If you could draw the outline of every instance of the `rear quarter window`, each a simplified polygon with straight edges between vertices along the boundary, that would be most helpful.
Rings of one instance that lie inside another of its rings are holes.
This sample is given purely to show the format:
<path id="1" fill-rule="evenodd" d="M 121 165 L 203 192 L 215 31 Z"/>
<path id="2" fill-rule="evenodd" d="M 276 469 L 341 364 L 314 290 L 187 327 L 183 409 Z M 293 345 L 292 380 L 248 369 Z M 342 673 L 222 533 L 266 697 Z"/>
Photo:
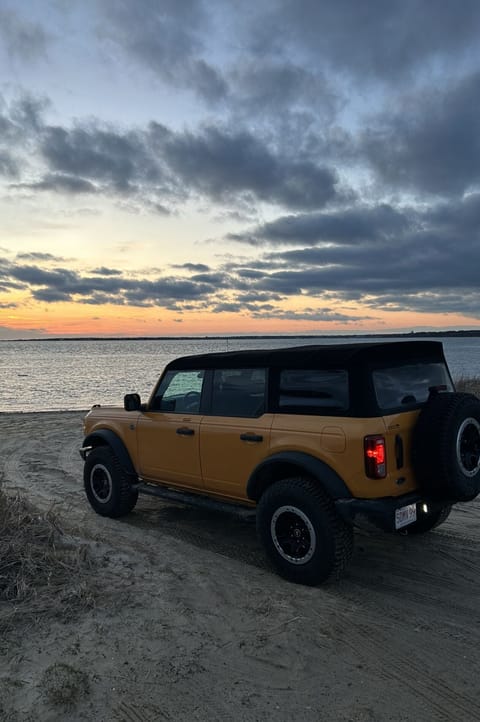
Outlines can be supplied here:
<path id="1" fill-rule="evenodd" d="M 427 401 L 432 387 L 445 386 L 448 391 L 454 391 L 449 374 L 444 363 L 415 363 L 374 370 L 372 376 L 378 406 L 382 411 L 413 408 Z"/>
<path id="2" fill-rule="evenodd" d="M 348 371 L 341 369 L 329 369 L 325 370 L 311 369 L 285 369 L 280 371 L 278 395 L 278 401 L 277 405 L 280 412 L 304 414 L 315 414 L 330 413 L 347 410 L 349 406 Z"/>

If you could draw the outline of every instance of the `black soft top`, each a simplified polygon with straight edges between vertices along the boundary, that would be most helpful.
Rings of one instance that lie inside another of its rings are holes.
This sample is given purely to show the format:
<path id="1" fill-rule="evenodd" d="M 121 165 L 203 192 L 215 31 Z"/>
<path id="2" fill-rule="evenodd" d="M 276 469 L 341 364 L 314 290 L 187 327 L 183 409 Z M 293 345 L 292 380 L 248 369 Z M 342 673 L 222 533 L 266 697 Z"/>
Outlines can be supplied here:
<path id="1" fill-rule="evenodd" d="M 166 369 L 191 369 L 196 370 L 216 368 L 275 367 L 303 368 L 307 369 L 318 368 L 350 367 L 365 363 L 375 366 L 389 364 L 404 363 L 409 360 L 444 361 L 443 347 L 441 342 L 435 341 L 409 341 L 344 343 L 344 344 L 306 345 L 274 349 L 262 349 L 202 354 L 178 358 L 167 365 Z"/>

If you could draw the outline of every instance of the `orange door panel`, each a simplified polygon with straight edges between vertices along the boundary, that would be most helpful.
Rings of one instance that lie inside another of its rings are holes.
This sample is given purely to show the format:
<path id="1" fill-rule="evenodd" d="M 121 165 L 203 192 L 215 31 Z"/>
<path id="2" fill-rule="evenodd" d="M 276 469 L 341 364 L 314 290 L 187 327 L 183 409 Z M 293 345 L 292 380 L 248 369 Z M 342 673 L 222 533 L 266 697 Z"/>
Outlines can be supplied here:
<path id="1" fill-rule="evenodd" d="M 177 485 L 195 489 L 202 486 L 199 452 L 199 435 L 201 416 L 195 415 L 185 415 L 174 413 L 150 412 L 142 415 L 138 423 L 138 455 L 140 466 L 140 475 L 151 481 L 169 482 Z"/>
<path id="2" fill-rule="evenodd" d="M 273 414 L 264 414 L 258 418 L 243 418 L 212 416 L 203 416 L 200 432 L 200 457 L 204 486 L 213 492 L 228 498 L 246 500 L 246 487 L 249 477 L 255 468 L 268 454 L 270 439 L 270 429 L 273 418 Z"/>

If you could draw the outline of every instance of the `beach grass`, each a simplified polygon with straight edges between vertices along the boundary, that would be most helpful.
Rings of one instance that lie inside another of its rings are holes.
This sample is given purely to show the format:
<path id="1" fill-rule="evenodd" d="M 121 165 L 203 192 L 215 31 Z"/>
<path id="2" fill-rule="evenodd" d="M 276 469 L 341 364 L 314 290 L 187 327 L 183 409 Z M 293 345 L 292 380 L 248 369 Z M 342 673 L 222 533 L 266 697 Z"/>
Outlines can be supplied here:
<path id="1" fill-rule="evenodd" d="M 476 377 L 467 377 L 463 376 L 456 380 L 455 381 L 455 387 L 458 392 L 472 393 L 480 398 L 480 378 Z"/>
<path id="2" fill-rule="evenodd" d="M 8 495 L 0 489 L 0 641 L 21 621 L 22 625 L 35 622 L 41 617 L 54 617 L 60 621 L 68 619 L 81 610 L 95 606 L 95 590 L 92 571 L 94 562 L 87 545 L 65 535 L 54 512 L 39 513 L 20 494 Z"/>

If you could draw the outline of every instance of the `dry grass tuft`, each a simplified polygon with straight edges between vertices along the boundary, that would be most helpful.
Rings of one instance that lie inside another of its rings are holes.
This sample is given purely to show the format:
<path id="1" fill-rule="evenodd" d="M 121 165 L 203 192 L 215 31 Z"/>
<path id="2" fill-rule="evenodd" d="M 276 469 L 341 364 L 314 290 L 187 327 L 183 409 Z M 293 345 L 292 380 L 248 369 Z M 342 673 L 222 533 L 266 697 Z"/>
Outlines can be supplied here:
<path id="1" fill-rule="evenodd" d="M 81 698 L 86 696 L 90 691 L 90 684 L 87 674 L 82 670 L 76 669 L 70 665 L 63 663 L 55 663 L 46 670 L 42 678 L 41 683 L 42 692 L 45 697 L 53 706 L 70 708 L 74 706 Z"/>
<path id="2" fill-rule="evenodd" d="M 65 536 L 53 512 L 41 514 L 19 495 L 8 496 L 0 490 L 0 640 L 17 624 L 33 623 L 43 616 L 55 617 L 61 621 L 70 618 L 81 610 L 92 607 L 95 602 L 95 590 L 91 572 L 94 562 L 86 544 L 70 540 Z"/>
<path id="3" fill-rule="evenodd" d="M 457 391 L 462 392 L 472 393 L 479 397 L 480 397 L 480 378 L 475 378 L 461 377 L 455 381 L 455 387 Z"/>

